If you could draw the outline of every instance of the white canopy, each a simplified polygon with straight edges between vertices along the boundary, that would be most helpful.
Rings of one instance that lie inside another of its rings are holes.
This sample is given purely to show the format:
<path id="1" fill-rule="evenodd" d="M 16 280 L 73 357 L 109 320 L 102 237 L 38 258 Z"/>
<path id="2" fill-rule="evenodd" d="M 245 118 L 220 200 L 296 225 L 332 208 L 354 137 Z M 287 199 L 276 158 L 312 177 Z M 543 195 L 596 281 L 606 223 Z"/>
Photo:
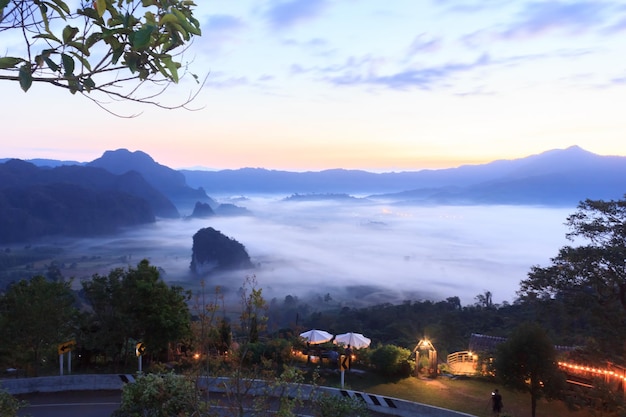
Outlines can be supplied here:
<path id="1" fill-rule="evenodd" d="M 300 334 L 300 336 L 307 340 L 310 344 L 319 344 L 324 343 L 330 341 L 333 337 L 333 335 L 327 332 L 322 330 L 313 329 L 306 332 Z"/>
<path id="2" fill-rule="evenodd" d="M 350 332 L 343 334 L 337 335 L 335 338 L 335 343 L 341 343 L 346 345 L 350 345 L 352 347 L 357 349 L 367 347 L 371 344 L 371 339 L 367 338 L 363 334 Z"/>

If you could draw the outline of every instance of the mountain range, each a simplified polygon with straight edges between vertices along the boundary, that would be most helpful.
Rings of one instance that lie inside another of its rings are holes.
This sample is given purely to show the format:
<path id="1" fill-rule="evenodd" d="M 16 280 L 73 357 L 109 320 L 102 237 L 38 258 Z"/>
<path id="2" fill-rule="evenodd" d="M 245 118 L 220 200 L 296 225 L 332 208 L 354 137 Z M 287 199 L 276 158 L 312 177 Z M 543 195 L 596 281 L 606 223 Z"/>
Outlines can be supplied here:
<path id="1" fill-rule="evenodd" d="M 356 170 L 335 169 L 316 172 L 293 172 L 251 168 L 232 170 L 208 171 L 181 170 L 191 187 L 201 187 L 211 195 L 263 194 L 274 193 L 345 193 L 392 200 L 399 203 L 444 204 L 495 204 L 573 206 L 584 199 L 621 199 L 626 192 L 626 157 L 616 156 L 601 156 L 584 150 L 576 145 L 566 149 L 557 149 L 524 158 L 511 160 L 500 160 L 480 165 L 468 165 L 447 169 L 378 173 Z"/>
<path id="2" fill-rule="evenodd" d="M 144 152 L 121 149 L 105 152 L 102 157 L 87 163 L 39 159 L 26 161 L 11 159 L 0 160 L 0 243 L 20 241 L 48 235 L 90 235 L 113 232 L 119 228 L 155 221 L 158 217 L 173 218 L 180 217 L 180 212 L 190 211 L 199 202 L 219 209 L 219 204 L 212 196 L 229 196 L 259 194 L 303 194 L 323 198 L 346 200 L 347 196 L 372 199 L 383 199 L 396 204 L 501 204 L 518 205 L 573 206 L 585 199 L 622 199 L 626 191 L 626 156 L 601 156 L 574 146 L 514 160 L 500 160 L 480 165 L 467 165 L 448 169 L 379 173 L 356 170 L 335 169 L 316 172 L 294 172 L 252 168 L 212 171 L 190 170 L 175 170 L 156 162 Z"/>

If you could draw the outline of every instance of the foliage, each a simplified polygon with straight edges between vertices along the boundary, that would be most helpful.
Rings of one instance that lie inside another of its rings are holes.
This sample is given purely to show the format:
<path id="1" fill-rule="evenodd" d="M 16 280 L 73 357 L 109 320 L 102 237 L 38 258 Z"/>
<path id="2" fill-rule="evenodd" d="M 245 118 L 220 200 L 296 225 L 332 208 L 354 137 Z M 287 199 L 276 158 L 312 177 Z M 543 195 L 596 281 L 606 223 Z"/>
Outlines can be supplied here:
<path id="1" fill-rule="evenodd" d="M 0 295 L 0 331 L 3 341 L 3 348 L 12 352 L 14 365 L 32 366 L 34 375 L 38 374 L 40 361 L 48 354 L 56 356 L 58 344 L 66 342 L 73 337 L 76 310 L 74 306 L 75 298 L 71 290 L 71 281 L 63 282 L 52 282 L 41 276 L 37 276 L 27 280 L 22 280 L 9 286 L 4 294 Z"/>
<path id="2" fill-rule="evenodd" d="M 5 417 L 17 417 L 19 409 L 25 407 L 26 403 L 17 399 L 7 392 L 1 389 L 0 390 L 0 416 Z"/>
<path id="3" fill-rule="evenodd" d="M 370 362 L 379 373 L 390 376 L 399 376 L 406 377 L 410 375 L 411 368 L 409 364 L 409 359 L 411 355 L 411 350 L 393 345 L 381 345 L 373 350 L 370 356 Z"/>
<path id="4" fill-rule="evenodd" d="M 160 374 L 162 375 L 153 374 L 141 375 L 131 384 L 124 384 L 120 408 L 113 413 L 113 417 L 166 417 L 186 415 L 192 415 L 197 409 L 201 403 L 198 398 L 194 381 L 172 373 Z"/>
<path id="5" fill-rule="evenodd" d="M 172 218 L 180 216 L 171 202 L 163 195 L 155 190 L 142 176 L 135 172 L 128 172 L 117 175 L 99 168 L 78 165 L 49 168 L 38 167 L 31 163 L 19 160 L 10 160 L 0 165 L 0 178 L 5 178 L 0 184 L 0 243 L 25 242 L 55 235 L 76 236 L 93 236 L 113 233 L 122 228 L 155 222 L 155 216 Z"/>
<path id="6" fill-rule="evenodd" d="M 191 296 L 179 286 L 168 286 L 160 277 L 158 268 L 151 266 L 147 260 L 143 260 L 135 267 L 124 270 L 120 268 L 112 270 L 108 276 L 94 275 L 91 280 L 83 281 L 83 293 L 92 308 L 92 314 L 87 317 L 88 322 L 85 327 L 84 342 L 87 347 L 103 349 L 119 358 L 124 356 L 134 342 L 141 341 L 146 345 L 146 354 L 156 357 L 166 351 L 169 344 L 183 340 L 190 335 L 190 315 L 187 302 Z"/>
<path id="7" fill-rule="evenodd" d="M 180 81 L 182 65 L 178 56 L 195 36 L 201 36 L 200 22 L 193 15 L 194 2 L 190 0 L 101 0 L 82 2 L 76 10 L 72 11 L 69 3 L 62 0 L 0 0 L 0 30 L 9 42 L 3 42 L 10 47 L 0 59 L 0 79 L 19 82 L 22 90 L 28 91 L 33 83 L 40 82 L 67 89 L 71 94 L 100 92 L 112 97 L 153 104 L 164 107 L 154 100 L 155 92 L 140 93 L 136 83 L 150 82 L 156 84 Z"/>
<path id="8" fill-rule="evenodd" d="M 263 395 L 255 396 L 253 401 L 255 410 L 261 415 L 275 415 L 281 417 L 294 417 L 298 416 L 295 410 L 305 404 L 306 396 L 301 388 L 305 380 L 303 372 L 294 367 L 287 367 L 281 375 L 273 379 L 267 380 L 266 391 Z M 268 401 L 268 396 L 274 397 L 277 401 Z"/>
<path id="9" fill-rule="evenodd" d="M 626 199 L 616 201 L 588 200 L 580 203 L 576 212 L 568 217 L 566 223 L 570 230 L 566 236 L 570 241 L 580 241 L 580 246 L 566 246 L 560 249 L 558 255 L 551 259 L 552 264 L 547 267 L 533 266 L 526 280 L 522 281 L 519 293 L 527 299 L 548 298 L 556 297 L 563 300 L 573 309 L 593 310 L 594 315 L 601 324 L 603 337 L 598 339 L 608 352 L 617 352 L 621 354 L 623 338 L 619 331 L 626 323 L 626 227 Z"/>
<path id="10" fill-rule="evenodd" d="M 362 417 L 366 417 L 370 415 L 369 411 L 365 402 L 356 398 L 340 396 L 333 396 L 326 394 L 322 394 L 314 401 L 315 415 L 317 417 L 334 417 L 341 416 Z"/>
<path id="11" fill-rule="evenodd" d="M 535 323 L 526 323 L 519 326 L 515 332 L 503 343 L 498 346 L 494 366 L 497 377 L 508 387 L 529 393 L 531 397 L 531 408 L 532 416 L 535 416 L 537 402 L 542 396 L 555 397 L 564 386 L 564 378 L 556 363 L 556 354 L 554 346 L 543 328 Z"/>

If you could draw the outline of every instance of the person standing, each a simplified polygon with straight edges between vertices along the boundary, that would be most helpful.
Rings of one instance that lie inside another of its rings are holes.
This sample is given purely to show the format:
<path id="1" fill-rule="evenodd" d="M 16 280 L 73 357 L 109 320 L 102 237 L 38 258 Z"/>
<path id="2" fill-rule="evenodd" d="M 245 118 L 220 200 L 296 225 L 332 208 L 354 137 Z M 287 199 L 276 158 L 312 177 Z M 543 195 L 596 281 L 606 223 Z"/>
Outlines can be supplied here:
<path id="1" fill-rule="evenodd" d="M 339 354 L 337 350 L 337 347 L 333 347 L 333 349 L 329 352 L 329 356 L 330 364 L 332 369 L 339 369 Z"/>
<path id="2" fill-rule="evenodd" d="M 499 417 L 503 407 L 503 403 L 501 394 L 500 394 L 498 389 L 495 389 L 492 393 L 491 399 L 492 405 L 493 416 L 495 417 Z"/>
<path id="3" fill-rule="evenodd" d="M 352 354 L 353 352 L 351 348 L 351 345 L 348 344 L 344 352 L 347 358 L 348 367 L 347 368 L 348 372 L 351 368 L 352 358 Z"/>

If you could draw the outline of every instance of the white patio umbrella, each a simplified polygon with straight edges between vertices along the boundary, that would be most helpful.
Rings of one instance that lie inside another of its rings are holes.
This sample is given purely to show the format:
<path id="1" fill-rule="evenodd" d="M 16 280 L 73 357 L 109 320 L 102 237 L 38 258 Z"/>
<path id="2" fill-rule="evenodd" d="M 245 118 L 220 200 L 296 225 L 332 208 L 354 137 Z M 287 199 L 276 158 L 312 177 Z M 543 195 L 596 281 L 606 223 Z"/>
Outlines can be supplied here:
<path id="1" fill-rule="evenodd" d="M 335 337 L 335 343 L 341 343 L 346 345 L 350 345 L 352 347 L 357 349 L 362 348 L 368 347 L 372 340 L 368 338 L 363 335 L 364 334 L 349 332 L 350 333 L 340 334 Z"/>
<path id="2" fill-rule="evenodd" d="M 313 329 L 306 332 L 300 334 L 300 336 L 307 340 L 311 344 L 319 344 L 324 343 L 330 341 L 333 337 L 333 335 L 327 332 L 322 330 Z"/>

